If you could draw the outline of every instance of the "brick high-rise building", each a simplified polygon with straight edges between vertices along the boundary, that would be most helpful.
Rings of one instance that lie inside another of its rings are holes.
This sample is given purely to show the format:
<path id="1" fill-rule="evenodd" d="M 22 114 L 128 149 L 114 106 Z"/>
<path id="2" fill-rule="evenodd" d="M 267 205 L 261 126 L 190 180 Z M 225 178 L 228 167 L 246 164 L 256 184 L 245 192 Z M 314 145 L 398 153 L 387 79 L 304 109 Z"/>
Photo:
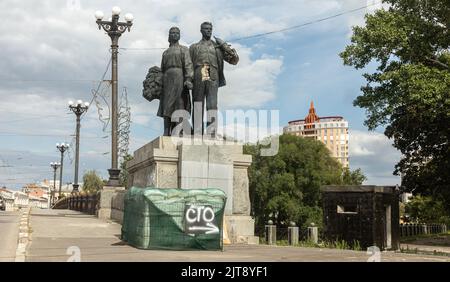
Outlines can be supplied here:
<path id="1" fill-rule="evenodd" d="M 348 122 L 343 117 L 337 116 L 319 117 L 316 113 L 313 102 L 311 102 L 309 113 L 304 120 L 297 120 L 289 122 L 289 125 L 284 128 L 284 133 L 322 141 L 328 148 L 334 157 L 345 167 L 349 167 L 349 151 L 348 149 L 349 143 Z"/>

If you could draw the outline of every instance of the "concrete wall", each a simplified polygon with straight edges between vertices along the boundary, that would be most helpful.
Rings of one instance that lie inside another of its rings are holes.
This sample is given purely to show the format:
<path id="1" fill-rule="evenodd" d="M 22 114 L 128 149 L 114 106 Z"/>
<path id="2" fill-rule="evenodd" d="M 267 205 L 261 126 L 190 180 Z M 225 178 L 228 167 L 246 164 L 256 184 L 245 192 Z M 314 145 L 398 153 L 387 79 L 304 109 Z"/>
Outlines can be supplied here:
<path id="1" fill-rule="evenodd" d="M 111 219 L 121 224 L 123 223 L 124 207 L 124 200 L 126 192 L 127 191 L 117 191 L 119 192 L 115 193 L 112 199 Z"/>
<path id="2" fill-rule="evenodd" d="M 124 199 L 126 192 L 125 188 L 119 187 L 105 187 L 101 192 L 98 214 L 97 214 L 100 219 L 108 220 L 112 220 L 122 224 L 123 222 L 124 203 Z"/>

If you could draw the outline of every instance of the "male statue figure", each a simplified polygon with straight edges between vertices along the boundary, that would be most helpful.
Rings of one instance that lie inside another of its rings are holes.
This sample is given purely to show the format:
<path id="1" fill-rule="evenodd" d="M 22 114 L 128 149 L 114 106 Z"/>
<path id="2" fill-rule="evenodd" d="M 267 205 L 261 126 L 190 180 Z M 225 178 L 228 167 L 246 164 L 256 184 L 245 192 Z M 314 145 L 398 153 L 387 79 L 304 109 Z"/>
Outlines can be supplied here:
<path id="1" fill-rule="evenodd" d="M 161 66 L 162 78 L 162 91 L 160 99 L 160 105 L 158 115 L 159 116 L 164 118 L 164 136 L 172 136 L 172 131 L 178 123 L 173 121 L 172 116 L 175 111 L 180 110 L 191 111 L 191 103 L 189 90 L 191 90 L 193 86 L 192 84 L 193 72 L 192 62 L 190 57 L 188 48 L 179 44 L 180 36 L 180 29 L 177 27 L 172 27 L 169 32 L 169 39 L 170 47 L 163 53 Z"/>
<path id="2" fill-rule="evenodd" d="M 215 37 L 215 42 L 211 40 L 213 25 L 209 22 L 204 22 L 201 26 L 202 40 L 190 47 L 190 54 L 194 69 L 193 92 L 192 94 L 194 103 L 192 118 L 194 129 L 194 135 L 204 135 L 204 121 L 203 123 L 205 99 L 206 99 L 207 121 L 208 130 L 207 134 L 212 137 L 215 137 L 217 130 L 217 122 L 218 88 L 226 85 L 223 69 L 225 61 L 235 66 L 239 61 L 239 57 L 236 51 L 230 47 L 227 43 L 220 39 Z"/>

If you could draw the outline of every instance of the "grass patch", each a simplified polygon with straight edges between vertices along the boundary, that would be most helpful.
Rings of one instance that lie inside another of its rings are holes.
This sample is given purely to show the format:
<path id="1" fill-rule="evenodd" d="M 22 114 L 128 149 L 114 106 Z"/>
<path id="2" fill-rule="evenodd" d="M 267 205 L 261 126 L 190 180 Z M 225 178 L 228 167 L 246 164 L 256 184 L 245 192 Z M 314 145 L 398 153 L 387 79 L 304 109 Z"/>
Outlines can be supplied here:
<path id="1" fill-rule="evenodd" d="M 289 245 L 289 242 L 286 240 L 278 240 L 277 242 L 277 246 L 290 246 L 294 247 L 315 248 L 322 248 L 335 249 L 346 250 L 363 251 L 362 249 L 359 241 L 355 240 L 350 244 L 343 240 L 329 241 L 321 241 L 317 244 L 309 240 L 299 241 L 299 243 L 295 245 Z M 264 242 L 259 241 L 264 244 L 265 244 L 265 240 Z"/>
<path id="2" fill-rule="evenodd" d="M 346 250 L 362 251 L 362 249 L 359 241 L 355 240 L 349 244 L 349 243 L 343 240 L 337 240 L 333 241 L 324 241 L 318 244 L 321 245 L 325 248 L 335 249 Z"/>
<path id="3" fill-rule="evenodd" d="M 400 242 L 403 243 L 409 243 L 420 240 L 429 239 L 435 239 L 445 241 L 444 242 L 440 242 L 436 241 L 437 242 L 429 242 L 433 244 L 433 245 L 450 246 L 450 240 L 450 233 L 444 233 L 440 234 L 423 234 L 410 237 L 404 237 L 400 238 Z M 446 241 L 448 241 L 449 243 L 445 242 Z"/>

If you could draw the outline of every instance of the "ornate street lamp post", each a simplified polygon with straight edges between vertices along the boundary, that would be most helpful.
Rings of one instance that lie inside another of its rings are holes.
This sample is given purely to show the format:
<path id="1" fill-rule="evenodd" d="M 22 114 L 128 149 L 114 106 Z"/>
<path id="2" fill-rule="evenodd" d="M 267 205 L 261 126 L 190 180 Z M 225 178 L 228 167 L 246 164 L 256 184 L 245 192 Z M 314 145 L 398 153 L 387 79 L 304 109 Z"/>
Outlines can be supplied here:
<path id="1" fill-rule="evenodd" d="M 73 189 L 72 193 L 77 193 L 79 190 L 78 178 L 79 164 L 79 154 L 80 136 L 81 118 L 82 114 L 86 112 L 87 111 L 89 107 L 89 103 L 87 102 L 83 104 L 83 101 L 79 100 L 78 100 L 76 104 L 73 103 L 75 102 L 69 101 L 69 107 L 72 112 L 75 113 L 76 117 L 76 142 L 75 169 L 74 178 Z"/>
<path id="2" fill-rule="evenodd" d="M 61 199 L 62 185 L 63 168 L 64 154 L 69 148 L 70 147 L 69 144 L 61 143 L 62 144 L 57 143 L 56 145 L 57 149 L 61 152 L 61 158 L 60 165 L 61 163 L 60 170 L 60 174 L 59 191 L 58 200 Z"/>
<path id="3" fill-rule="evenodd" d="M 56 174 L 57 170 L 61 165 L 62 164 L 55 162 L 53 162 L 49 165 L 53 168 L 54 176 L 53 189 L 51 193 L 51 205 L 53 205 L 55 204 L 55 200 L 56 184 Z"/>
<path id="4" fill-rule="evenodd" d="M 111 47 L 112 53 L 112 75 L 111 79 L 112 87 L 111 119 L 112 131 L 112 147 L 111 151 L 112 161 L 112 166 L 109 170 L 109 177 L 108 186 L 119 186 L 119 178 L 120 170 L 118 167 L 118 47 L 119 49 L 118 42 L 120 37 L 126 30 L 130 31 L 134 19 L 132 14 L 126 14 L 125 17 L 126 22 L 119 22 L 119 16 L 122 10 L 118 7 L 113 7 L 112 12 L 112 17 L 110 21 L 103 21 L 104 15 L 100 10 L 95 13 L 96 21 L 100 30 L 102 29 L 110 36 L 112 43 Z"/>

